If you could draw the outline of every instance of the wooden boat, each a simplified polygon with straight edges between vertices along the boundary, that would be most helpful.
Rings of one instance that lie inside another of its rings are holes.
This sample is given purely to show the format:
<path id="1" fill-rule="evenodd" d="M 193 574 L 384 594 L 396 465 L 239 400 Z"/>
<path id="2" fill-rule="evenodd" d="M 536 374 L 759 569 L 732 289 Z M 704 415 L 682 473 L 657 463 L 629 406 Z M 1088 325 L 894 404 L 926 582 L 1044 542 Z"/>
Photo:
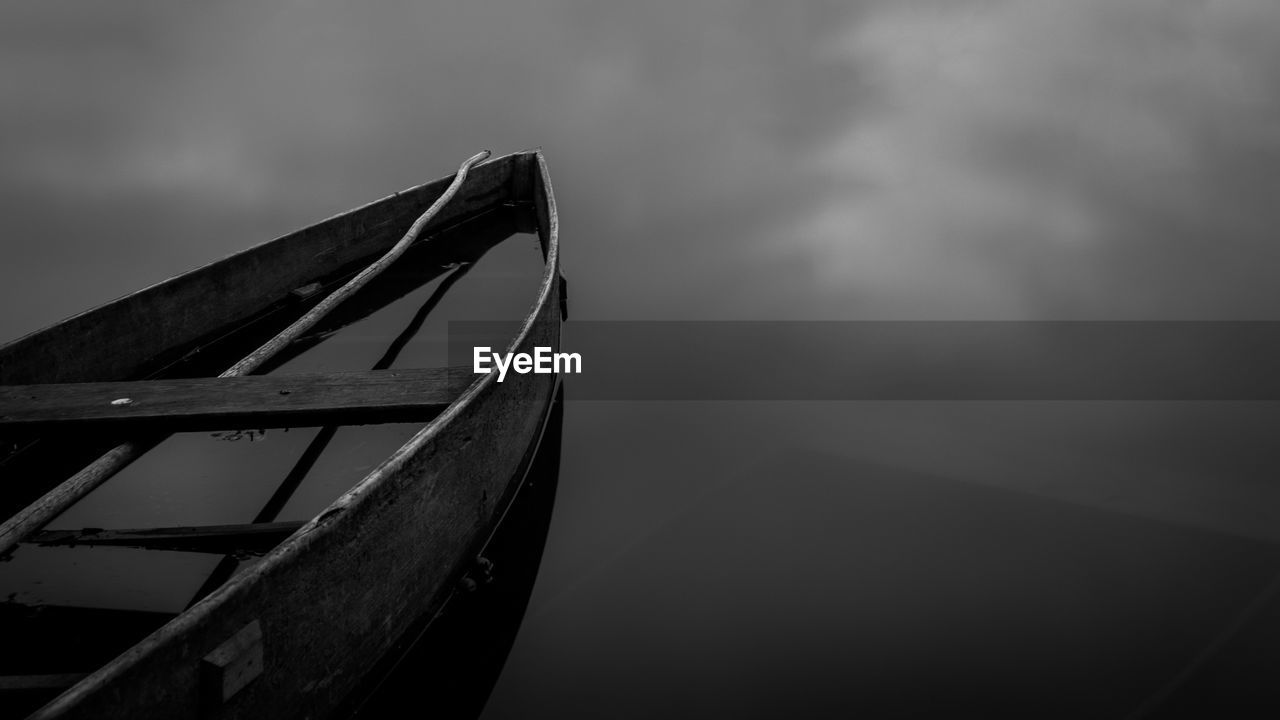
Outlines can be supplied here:
<path id="1" fill-rule="evenodd" d="M 202 599 L 87 675 L 23 669 L 21 653 L 8 653 L 0 694 L 48 687 L 63 690 L 32 718 L 325 717 L 346 710 L 377 669 L 477 571 L 477 552 L 493 533 L 528 469 L 558 393 L 560 379 L 554 374 L 471 375 L 437 369 L 372 371 L 317 375 L 249 375 L 215 378 L 212 363 L 253 348 L 330 300 L 326 293 L 410 236 L 427 237 L 506 204 L 530 205 L 544 264 L 536 297 L 507 350 L 558 349 L 565 290 L 558 263 L 556 210 L 544 158 L 536 150 L 463 166 L 457 175 L 413 188 L 156 285 L 0 347 L 0 436 L 8 439 L 0 459 L 21 469 L 58 470 L 0 487 L 0 502 L 10 518 L 0 536 L 0 553 L 12 552 L 19 542 L 110 544 L 223 553 L 265 551 L 261 560 L 231 577 L 213 578 Z M 174 429 L 269 427 L 377 422 L 380 417 L 427 421 L 424 427 L 322 512 L 306 522 L 69 533 L 63 538 L 39 528 L 84 491 L 68 490 L 67 472 L 131 445 L 144 451 Z M 425 252 L 447 260 L 454 250 L 427 239 Z M 72 437 L 70 442 L 48 442 L 51 435 Z M 301 342 L 284 342 L 286 355 Z"/>

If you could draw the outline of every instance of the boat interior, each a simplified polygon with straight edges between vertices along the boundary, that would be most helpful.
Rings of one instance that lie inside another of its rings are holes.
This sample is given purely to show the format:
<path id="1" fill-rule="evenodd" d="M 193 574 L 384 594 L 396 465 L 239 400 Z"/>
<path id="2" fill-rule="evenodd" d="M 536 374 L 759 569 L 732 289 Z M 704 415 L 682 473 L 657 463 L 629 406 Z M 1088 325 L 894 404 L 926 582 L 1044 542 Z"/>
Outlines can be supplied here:
<path id="1" fill-rule="evenodd" d="M 250 376 L 213 381 L 214 376 L 288 326 L 381 255 L 380 251 L 329 266 L 319 262 L 294 290 L 235 322 L 211 327 L 191 341 L 163 348 L 123 378 L 108 373 L 101 382 L 85 382 L 59 396 L 47 382 L 0 385 L 0 517 L 12 517 L 115 445 L 142 432 L 162 434 L 152 449 L 0 557 L 0 628 L 7 651 L 0 660 L 0 716 L 22 717 L 139 641 L 249 567 L 352 486 L 443 409 L 475 379 L 471 374 L 448 371 L 448 320 L 455 318 L 516 321 L 525 317 L 542 281 L 546 260 L 533 205 L 504 201 L 421 237 L 397 261 Z M 127 418 L 128 405 L 164 405 L 133 400 L 148 393 L 180 399 L 181 407 Z M 391 396 L 409 384 L 434 401 L 399 407 Z M 313 392 L 319 401 L 294 413 L 277 406 Z M 344 390 L 314 387 L 342 375 Z M 398 372 L 391 385 L 371 381 Z M 100 402 L 114 394 L 130 403 Z M 404 233 L 405 221 L 387 230 Z"/>

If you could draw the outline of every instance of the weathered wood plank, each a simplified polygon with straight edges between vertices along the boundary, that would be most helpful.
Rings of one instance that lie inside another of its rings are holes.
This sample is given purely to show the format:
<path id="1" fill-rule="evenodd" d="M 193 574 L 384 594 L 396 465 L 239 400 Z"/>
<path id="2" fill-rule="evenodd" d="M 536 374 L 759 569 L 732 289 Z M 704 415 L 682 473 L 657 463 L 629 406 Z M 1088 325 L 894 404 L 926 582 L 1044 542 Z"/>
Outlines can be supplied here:
<path id="1" fill-rule="evenodd" d="M 477 377 L 465 367 L 264 376 L 174 379 L 109 383 L 82 383 L 0 386 L 0 429 L 34 428 L 53 429 L 91 425 L 121 429 L 199 430 L 424 421 L 435 417 Z"/>
<path id="2" fill-rule="evenodd" d="M 64 673 L 60 674 L 28 675 L 0 675 L 0 693 L 11 692 L 52 690 L 62 690 L 70 687 L 85 677 L 88 673 Z"/>
<path id="3" fill-rule="evenodd" d="M 263 636 L 260 623 L 255 619 L 205 657 L 201 663 L 201 671 L 204 677 L 206 705 L 210 711 L 214 711 L 230 700 L 247 685 L 263 673 Z"/>
<path id="4" fill-rule="evenodd" d="M 302 520 L 264 523 L 132 529 L 108 529 L 94 528 L 41 531 L 30 536 L 26 542 L 46 546 L 118 546 L 150 549 L 223 554 L 259 554 L 269 551 L 303 525 Z"/>

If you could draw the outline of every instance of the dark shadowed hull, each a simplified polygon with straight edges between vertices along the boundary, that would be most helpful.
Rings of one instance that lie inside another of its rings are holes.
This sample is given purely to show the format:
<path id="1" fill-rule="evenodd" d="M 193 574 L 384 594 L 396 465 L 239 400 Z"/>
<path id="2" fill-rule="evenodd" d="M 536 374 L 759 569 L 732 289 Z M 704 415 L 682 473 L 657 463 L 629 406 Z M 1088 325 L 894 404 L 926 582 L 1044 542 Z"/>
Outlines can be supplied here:
<path id="1" fill-rule="evenodd" d="M 364 720 L 400 716 L 405 707 L 423 707 L 423 713 L 442 720 L 462 720 L 479 717 L 498 680 L 523 619 L 536 580 L 551 519 L 558 484 L 564 395 L 561 388 L 519 489 L 495 531 L 478 553 L 485 563 L 468 580 L 458 584 L 439 612 L 423 620 L 421 633 L 415 628 L 402 640 L 403 652 L 390 652 L 381 666 L 370 673 L 367 685 L 357 690 L 339 713 Z M 426 707 L 422 698 L 432 699 Z"/>
<path id="2" fill-rule="evenodd" d="M 39 710 L 38 718 L 324 717 L 353 708 L 352 698 L 371 687 L 371 676 L 434 616 L 474 564 L 476 551 L 490 538 L 522 479 L 553 407 L 559 379 L 553 374 L 512 374 L 499 384 L 493 374 L 480 377 L 434 419 L 345 494 L 253 565 Z M 158 364 L 170 363 L 211 335 L 252 318 L 296 289 L 386 249 L 449 184 L 448 178 L 399 194 L 161 284 L 0 348 L 0 384 L 25 384 L 128 380 L 146 376 Z M 506 202 L 532 202 L 546 265 L 536 299 L 509 350 L 528 353 L 538 346 L 559 349 L 562 293 L 558 264 L 556 211 L 541 154 L 521 153 L 476 166 L 458 195 L 432 223 L 441 229 Z"/>

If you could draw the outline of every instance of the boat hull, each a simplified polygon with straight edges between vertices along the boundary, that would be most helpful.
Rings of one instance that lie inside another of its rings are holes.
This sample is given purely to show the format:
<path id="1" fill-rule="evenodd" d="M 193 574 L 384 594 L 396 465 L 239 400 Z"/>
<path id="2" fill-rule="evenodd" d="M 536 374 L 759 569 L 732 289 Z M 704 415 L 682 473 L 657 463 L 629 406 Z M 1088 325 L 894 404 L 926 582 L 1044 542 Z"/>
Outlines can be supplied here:
<path id="1" fill-rule="evenodd" d="M 474 561 L 473 551 L 492 533 L 519 482 L 521 465 L 540 434 L 559 380 L 554 374 L 510 375 L 500 384 L 493 375 L 481 377 L 440 415 L 333 504 L 257 563 L 37 712 L 36 718 L 321 717 L 330 716 L 413 626 L 436 611 Z M 522 153 L 479 165 L 450 213 L 436 222 L 447 225 L 493 202 L 533 199 L 546 264 L 539 294 L 509 351 L 530 353 L 536 346 L 559 349 L 562 291 L 558 265 L 556 213 L 545 165 L 539 153 Z M 414 208 L 399 208 L 405 195 L 413 194 L 422 209 L 440 193 L 419 188 L 324 223 L 332 228 L 357 227 L 396 206 L 398 216 L 410 217 Z M 201 334 L 188 329 L 168 332 L 160 347 L 147 348 L 92 379 L 110 379 L 134 375 L 149 353 L 190 342 Z M 49 354 L 61 334 L 77 332 L 94 313 L 119 314 L 128 298 L 72 320 L 72 329 L 56 329 L 18 341 L 19 350 Z M 11 359 L 3 374 L 6 382 L 43 382 L 85 379 L 89 368 L 41 372 L 16 367 L 12 345 L 0 355 Z M 144 292 L 184 295 L 207 280 L 178 278 Z M 223 312 L 216 322 L 229 323 L 253 312 L 248 305 Z M 262 259 L 241 255 L 221 262 L 256 267 Z M 294 258 L 334 244 L 328 239 L 311 247 L 292 248 Z M 287 292 L 296 277 L 277 282 L 273 293 Z M 216 275 L 229 270 L 216 264 L 196 272 Z M 268 244 L 247 252 L 273 255 Z M 365 245 L 356 256 L 378 251 Z M 447 179 L 423 188 L 443 187 Z"/>

